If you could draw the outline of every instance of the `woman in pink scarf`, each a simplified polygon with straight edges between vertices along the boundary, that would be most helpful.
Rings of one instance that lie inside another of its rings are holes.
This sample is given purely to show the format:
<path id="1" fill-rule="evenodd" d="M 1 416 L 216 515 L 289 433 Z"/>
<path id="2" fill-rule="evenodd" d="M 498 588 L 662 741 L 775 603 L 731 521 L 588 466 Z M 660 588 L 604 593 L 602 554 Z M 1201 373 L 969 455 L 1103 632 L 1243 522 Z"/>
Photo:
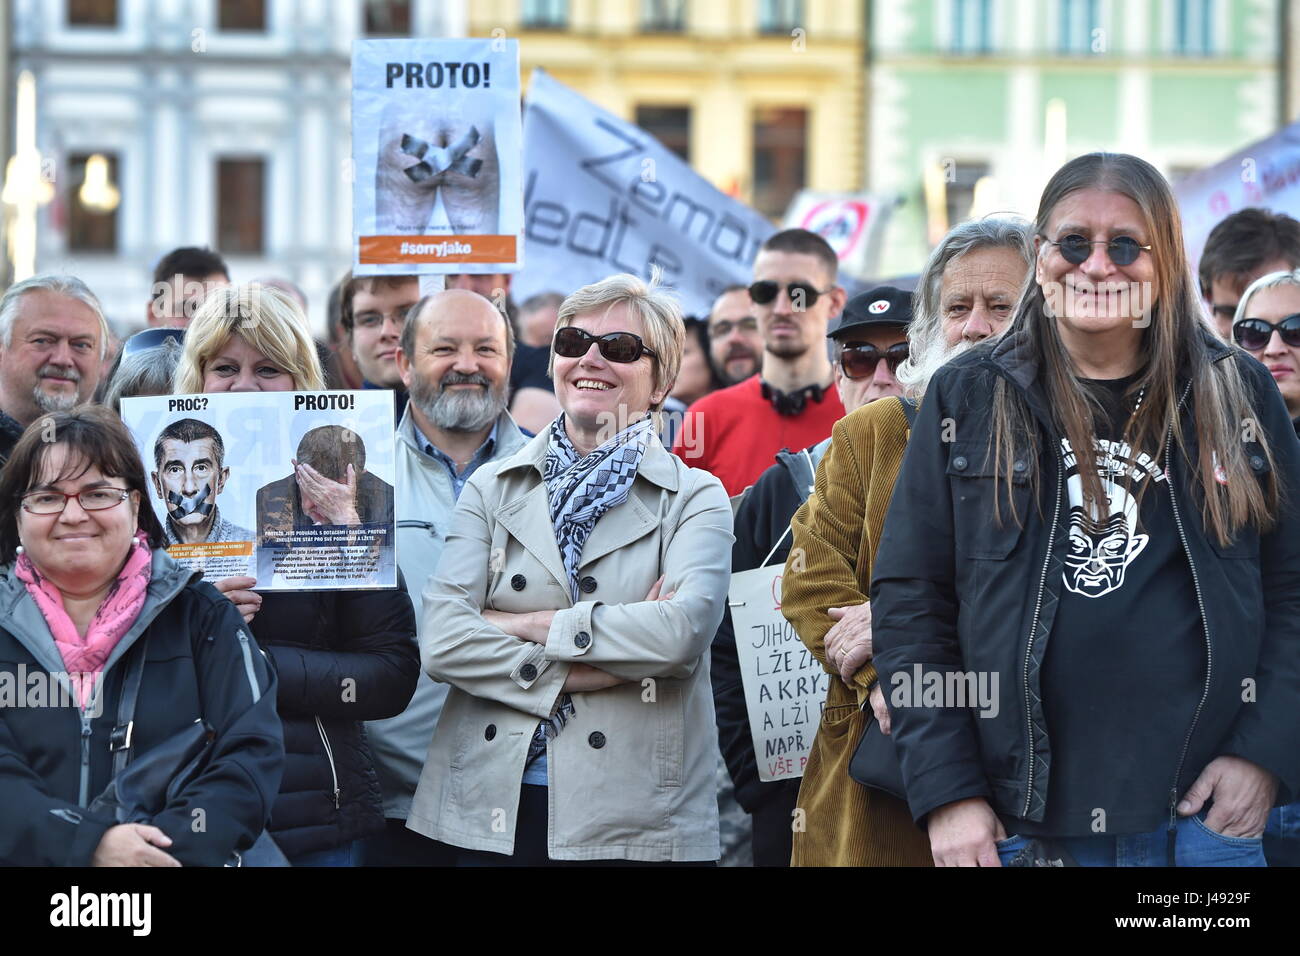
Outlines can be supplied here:
<path id="1" fill-rule="evenodd" d="M 275 705 L 275 679 L 232 605 L 161 550 L 162 530 L 148 502 L 144 471 L 135 443 L 116 415 L 100 407 L 86 406 L 42 418 L 26 429 L 0 477 L 0 648 L 0 865 L 221 865 L 248 846 L 265 827 L 280 778 L 283 746 Z M 113 750 L 129 749 L 135 759 L 201 719 L 213 730 L 209 761 L 148 823 L 124 823 L 91 805 L 115 776 Z M 138 695 L 130 726 L 115 734 L 125 675 L 143 654 Z M 201 833 L 191 826 L 200 807 L 206 821 Z"/>

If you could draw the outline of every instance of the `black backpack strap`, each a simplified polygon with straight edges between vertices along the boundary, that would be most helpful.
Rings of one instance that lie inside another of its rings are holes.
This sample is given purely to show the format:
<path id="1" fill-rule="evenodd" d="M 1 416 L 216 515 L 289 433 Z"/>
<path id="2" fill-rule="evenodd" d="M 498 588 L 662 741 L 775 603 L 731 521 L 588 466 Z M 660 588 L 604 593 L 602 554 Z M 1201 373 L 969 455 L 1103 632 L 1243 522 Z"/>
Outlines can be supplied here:
<path id="1" fill-rule="evenodd" d="M 906 417 L 907 423 L 909 429 L 913 428 L 918 408 L 917 403 L 912 398 L 901 396 L 897 396 L 899 402 Z"/>
<path id="2" fill-rule="evenodd" d="M 128 653 L 128 661 L 121 692 L 116 725 L 110 735 L 109 746 L 113 756 L 113 771 L 115 777 L 123 771 L 129 761 L 133 742 L 133 718 L 139 694 L 147 651 L 147 633 L 140 637 Z"/>

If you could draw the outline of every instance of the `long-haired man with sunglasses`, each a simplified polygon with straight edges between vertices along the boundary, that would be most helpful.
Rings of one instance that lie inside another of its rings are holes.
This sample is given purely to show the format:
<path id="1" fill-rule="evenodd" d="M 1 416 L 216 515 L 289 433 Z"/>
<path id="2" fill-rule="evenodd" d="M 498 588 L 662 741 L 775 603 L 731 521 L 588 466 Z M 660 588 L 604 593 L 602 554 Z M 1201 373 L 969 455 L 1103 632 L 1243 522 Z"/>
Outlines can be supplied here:
<path id="1" fill-rule="evenodd" d="M 694 403 L 688 411 L 672 449 L 689 465 L 705 469 L 720 479 L 730 496 L 739 494 L 760 476 L 780 449 L 804 449 L 828 437 L 835 422 L 844 414 L 844 407 L 833 387 L 832 363 L 825 344 L 827 327 L 843 308 L 847 293 L 836 283 L 838 258 L 823 237 L 803 229 L 786 229 L 766 239 L 754 262 L 754 281 L 749 288 L 765 349 L 759 374 L 729 388 L 718 390 Z"/>
<path id="2" fill-rule="evenodd" d="M 756 866 L 789 866 L 792 850 L 792 818 L 801 785 L 798 778 L 761 783 L 750 727 L 732 620 L 727 610 L 712 645 L 711 668 L 719 743 L 735 787 L 737 801 L 751 818 L 753 860 Z M 912 318 L 912 294 L 887 285 L 857 295 L 846 305 L 840 321 L 829 333 L 838 357 L 834 370 L 835 389 L 849 414 L 875 399 L 903 394 L 893 373 L 908 354 L 907 330 Z M 782 451 L 744 496 L 736 515 L 732 563 L 733 573 L 785 562 L 790 550 L 790 521 L 810 492 L 816 468 L 831 441 L 829 437 L 806 450 Z"/>

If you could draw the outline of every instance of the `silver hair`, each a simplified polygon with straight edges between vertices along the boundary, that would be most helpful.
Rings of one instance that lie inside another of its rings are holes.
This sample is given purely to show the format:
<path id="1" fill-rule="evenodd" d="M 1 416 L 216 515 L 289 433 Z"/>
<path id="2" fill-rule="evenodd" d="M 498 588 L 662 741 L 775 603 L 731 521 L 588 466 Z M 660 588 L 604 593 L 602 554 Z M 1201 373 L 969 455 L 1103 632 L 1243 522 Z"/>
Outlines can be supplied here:
<path id="1" fill-rule="evenodd" d="M 1247 311 L 1251 300 L 1255 294 L 1266 289 L 1284 285 L 1294 285 L 1300 288 L 1300 268 L 1292 271 L 1279 271 L 1263 275 L 1252 282 L 1244 291 L 1236 309 L 1232 323 L 1233 327 L 1247 316 Z"/>
<path id="2" fill-rule="evenodd" d="M 104 358 L 107 352 L 110 331 L 100 301 L 81 279 L 69 275 L 41 274 L 14 284 L 8 288 L 0 299 L 0 344 L 7 349 L 12 345 L 12 333 L 22 297 L 31 292 L 44 291 L 73 298 L 85 304 L 95 313 L 100 325 L 100 359 Z"/>
<path id="3" fill-rule="evenodd" d="M 951 230 L 931 253 L 918 280 L 913 301 L 914 318 L 908 329 L 909 359 L 900 366 L 896 376 L 907 394 L 915 398 L 923 395 L 929 380 L 937 369 L 965 349 L 963 344 L 950 349 L 945 341 L 941 308 L 942 281 L 946 269 L 952 262 L 973 251 L 988 248 L 1007 248 L 1021 255 L 1028 271 L 1034 262 L 1033 225 L 1019 216 L 997 215 L 959 224 Z"/>
<path id="4" fill-rule="evenodd" d="M 163 395 L 171 393 L 174 374 L 182 353 L 182 347 L 179 341 L 173 338 L 166 338 L 158 345 L 125 357 L 114 373 L 104 393 L 103 404 L 120 413 L 120 399 L 131 397 Z"/>

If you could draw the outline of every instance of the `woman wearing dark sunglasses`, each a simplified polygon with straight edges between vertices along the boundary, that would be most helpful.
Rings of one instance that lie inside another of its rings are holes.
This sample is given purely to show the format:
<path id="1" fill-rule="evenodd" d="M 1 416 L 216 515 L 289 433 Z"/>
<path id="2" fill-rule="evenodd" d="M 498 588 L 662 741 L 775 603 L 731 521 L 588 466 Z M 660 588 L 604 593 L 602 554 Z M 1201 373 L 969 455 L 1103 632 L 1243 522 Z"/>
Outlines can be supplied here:
<path id="1" fill-rule="evenodd" d="M 660 444 L 652 413 L 661 408 L 680 366 L 684 332 L 679 306 L 662 288 L 620 274 L 578 290 L 559 309 L 550 370 L 562 414 L 515 455 L 474 474 L 463 489 L 439 564 L 425 591 L 423 663 L 430 676 L 451 685 L 408 819 L 409 828 L 461 848 L 460 865 L 547 865 L 584 862 L 703 863 L 719 858 L 714 714 L 707 664 L 700 666 L 723 613 L 733 542 L 730 505 L 718 478 L 685 465 Z"/>
<path id="2" fill-rule="evenodd" d="M 1245 290 L 1234 317 L 1232 327 L 1233 340 L 1265 365 L 1276 383 L 1300 434 L 1300 270 L 1273 273 L 1260 277 Z"/>
<path id="3" fill-rule="evenodd" d="M 1067 162 L 1048 183 L 1039 206 L 1036 271 L 1003 338 L 952 360 L 931 378 L 908 445 L 878 548 L 871 594 L 875 658 L 913 818 L 925 824 L 936 865 L 1264 866 L 1261 836 L 1272 807 L 1294 800 L 1300 781 L 1294 726 L 1300 703 L 1300 535 L 1300 445 L 1274 382 L 1260 365 L 1217 339 L 1205 324 L 1184 251 L 1179 210 L 1164 176 L 1136 156 L 1097 153 Z M 938 679 L 942 701 L 921 693 Z"/>

